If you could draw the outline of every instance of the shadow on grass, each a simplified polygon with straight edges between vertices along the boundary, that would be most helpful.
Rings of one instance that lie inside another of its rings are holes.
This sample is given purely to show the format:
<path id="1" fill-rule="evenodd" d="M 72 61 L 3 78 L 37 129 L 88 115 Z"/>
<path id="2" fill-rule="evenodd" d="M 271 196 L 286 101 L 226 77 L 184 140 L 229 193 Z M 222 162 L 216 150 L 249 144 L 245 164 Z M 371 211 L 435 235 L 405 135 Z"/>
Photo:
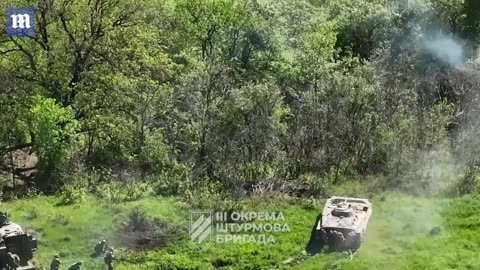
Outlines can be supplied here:
<path id="1" fill-rule="evenodd" d="M 318 254 L 322 252 L 323 244 L 321 240 L 316 236 L 317 232 L 316 228 L 321 218 L 321 214 L 320 213 L 317 217 L 315 222 L 312 227 L 311 234 L 309 241 L 306 247 L 306 252 L 312 255 L 314 255 Z"/>

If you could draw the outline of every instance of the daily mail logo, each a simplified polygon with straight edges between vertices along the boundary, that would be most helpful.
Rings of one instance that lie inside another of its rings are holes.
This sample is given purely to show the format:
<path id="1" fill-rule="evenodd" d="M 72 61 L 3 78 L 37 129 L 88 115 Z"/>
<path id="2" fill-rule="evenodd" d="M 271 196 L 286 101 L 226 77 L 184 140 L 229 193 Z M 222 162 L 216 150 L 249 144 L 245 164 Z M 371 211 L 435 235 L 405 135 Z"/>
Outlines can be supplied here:
<path id="1" fill-rule="evenodd" d="M 36 9 L 32 7 L 8 7 L 6 14 L 6 31 L 7 36 L 35 36 L 35 15 Z"/>

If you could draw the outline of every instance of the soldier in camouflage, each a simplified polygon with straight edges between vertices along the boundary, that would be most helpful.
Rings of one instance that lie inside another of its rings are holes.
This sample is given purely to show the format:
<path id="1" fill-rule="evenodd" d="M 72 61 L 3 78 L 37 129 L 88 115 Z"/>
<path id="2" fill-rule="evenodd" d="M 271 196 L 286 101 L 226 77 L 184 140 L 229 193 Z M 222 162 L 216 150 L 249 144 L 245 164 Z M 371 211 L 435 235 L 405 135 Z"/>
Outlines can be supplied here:
<path id="1" fill-rule="evenodd" d="M 78 262 L 76 263 L 75 263 L 71 265 L 70 266 L 68 269 L 69 270 L 81 270 L 81 268 L 82 262 Z"/>
<path id="2" fill-rule="evenodd" d="M 7 224 L 8 223 L 8 219 L 7 214 L 6 212 L 0 212 L 0 224 L 3 225 Z"/>
<path id="3" fill-rule="evenodd" d="M 105 253 L 104 258 L 104 262 L 107 266 L 107 270 L 113 270 L 113 251 L 110 247 Z"/>
<path id="4" fill-rule="evenodd" d="M 52 260 L 50 266 L 50 270 L 58 270 L 60 265 L 59 255 L 55 255 Z"/>
<path id="5" fill-rule="evenodd" d="M 101 256 L 105 251 L 107 245 L 106 240 L 103 240 L 99 241 L 96 245 L 94 249 L 95 253 L 97 256 Z"/>

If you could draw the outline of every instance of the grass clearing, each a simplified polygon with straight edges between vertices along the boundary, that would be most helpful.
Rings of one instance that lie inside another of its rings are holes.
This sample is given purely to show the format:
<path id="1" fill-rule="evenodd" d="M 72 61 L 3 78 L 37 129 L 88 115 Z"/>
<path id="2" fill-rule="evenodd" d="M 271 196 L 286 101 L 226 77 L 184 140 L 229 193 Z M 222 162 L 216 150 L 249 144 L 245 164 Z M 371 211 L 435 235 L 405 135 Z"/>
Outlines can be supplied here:
<path id="1" fill-rule="evenodd" d="M 55 197 L 41 197 L 4 203 L 2 208 L 10 213 L 12 220 L 33 231 L 38 235 L 40 249 L 36 256 L 40 265 L 48 265 L 52 255 L 61 253 L 63 266 L 78 260 L 84 261 L 84 269 L 102 269 L 102 260 L 90 258 L 95 242 L 104 237 L 114 244 L 119 259 L 116 269 L 301 269 L 343 269 L 347 270 L 400 269 L 480 269 L 480 233 L 477 229 L 480 225 L 480 214 L 476 210 L 480 205 L 480 196 L 470 196 L 454 199 L 422 198 L 397 194 L 392 194 L 385 201 L 373 200 L 374 211 L 365 243 L 353 259 L 339 253 L 308 256 L 301 256 L 310 237 L 312 227 L 323 201 L 313 204 L 309 201 L 289 198 L 279 198 L 272 200 L 263 200 L 253 199 L 244 203 L 243 211 L 282 212 L 290 232 L 273 233 L 276 242 L 266 245 L 229 243 L 221 244 L 212 244 L 205 252 L 198 252 L 188 241 L 188 206 L 174 198 L 148 198 L 133 202 L 118 204 L 107 204 L 90 197 L 81 205 L 55 206 L 59 199 Z M 132 210 L 137 208 L 144 210 L 149 216 L 159 218 L 175 226 L 181 235 L 180 240 L 156 251 L 128 252 L 117 245 L 118 231 Z M 430 228 L 440 226 L 443 233 L 433 236 L 429 234 Z M 284 264 L 287 259 L 290 263 Z"/>

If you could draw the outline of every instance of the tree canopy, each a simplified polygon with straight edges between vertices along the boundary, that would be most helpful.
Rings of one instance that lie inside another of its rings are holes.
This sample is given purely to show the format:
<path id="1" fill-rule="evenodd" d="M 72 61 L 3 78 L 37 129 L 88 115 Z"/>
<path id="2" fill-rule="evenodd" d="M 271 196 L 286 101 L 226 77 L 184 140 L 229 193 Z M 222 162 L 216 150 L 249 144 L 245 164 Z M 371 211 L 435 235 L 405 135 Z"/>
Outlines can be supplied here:
<path id="1" fill-rule="evenodd" d="M 479 165 L 478 74 L 476 54 L 480 31 L 477 1 L 416 1 L 408 7 L 397 1 L 353 0 L 344 1 L 270 0 L 44 0 L 35 2 L 37 31 L 34 37 L 0 37 L 0 170 L 5 180 L 11 175 L 45 189 L 58 188 L 67 182 L 72 171 L 84 170 L 133 174 L 137 180 L 165 182 L 162 187 L 172 192 L 193 191 L 200 186 L 217 185 L 225 192 L 234 192 L 244 185 L 267 179 L 293 180 L 312 174 L 321 177 L 333 176 L 335 181 L 354 175 L 385 175 L 389 186 L 408 188 L 410 184 L 429 180 L 424 171 L 438 158 L 472 172 Z M 13 0 L 10 6 L 29 6 L 29 1 Z"/>

